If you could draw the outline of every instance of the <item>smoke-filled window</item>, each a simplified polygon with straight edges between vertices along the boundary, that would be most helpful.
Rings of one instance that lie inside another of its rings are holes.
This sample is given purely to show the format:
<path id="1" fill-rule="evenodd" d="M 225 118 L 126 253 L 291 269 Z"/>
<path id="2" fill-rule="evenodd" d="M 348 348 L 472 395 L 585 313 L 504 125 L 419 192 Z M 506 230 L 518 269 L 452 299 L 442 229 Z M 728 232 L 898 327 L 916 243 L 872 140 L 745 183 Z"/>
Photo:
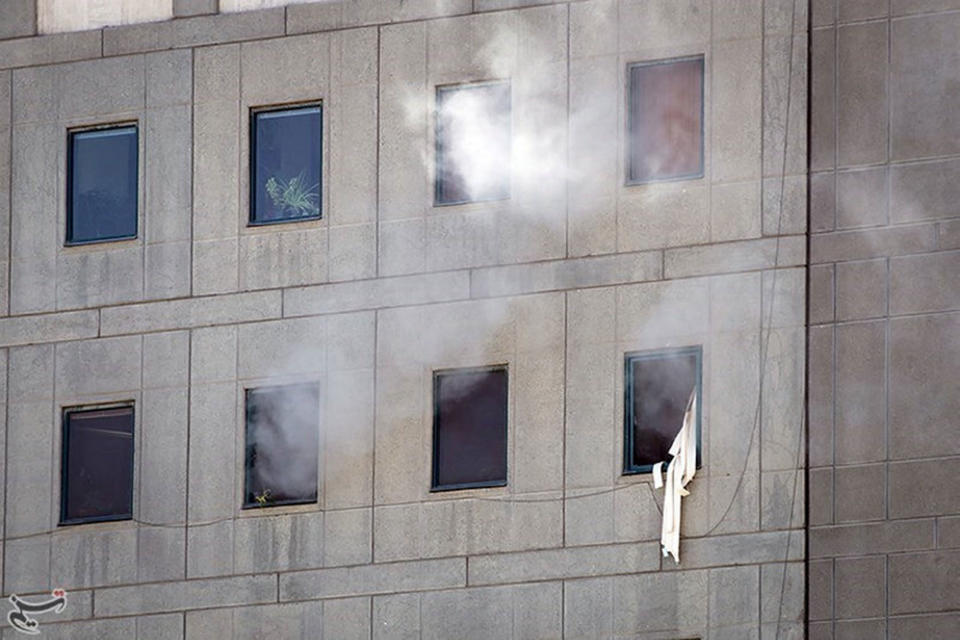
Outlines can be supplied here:
<path id="1" fill-rule="evenodd" d="M 246 392 L 246 463 L 244 508 L 315 502 L 317 498 L 319 438 L 319 390 L 316 384 L 298 384 L 251 389 Z"/>
<path id="2" fill-rule="evenodd" d="M 661 351 L 628 354 L 625 359 L 625 450 L 624 473 L 648 473 L 655 463 L 672 459 L 668 452 L 683 424 L 684 415 L 693 394 L 697 394 L 697 406 L 700 407 L 702 349 L 698 346 Z M 700 429 L 700 410 L 697 414 L 696 435 L 699 465 Z"/>
<path id="3" fill-rule="evenodd" d="M 508 198 L 510 194 L 511 120 L 511 86 L 508 81 L 437 87 L 436 174 L 436 204 L 455 204 Z"/>
<path id="4" fill-rule="evenodd" d="M 134 412 L 131 406 L 103 409 L 72 409 L 64 412 L 63 419 L 61 486 L 61 524 L 128 519 L 132 517 L 134 437 Z"/>
<path id="5" fill-rule="evenodd" d="M 321 218 L 322 109 L 320 104 L 293 108 L 256 111 L 251 113 L 250 224 L 255 225 Z"/>
<path id="6" fill-rule="evenodd" d="M 628 178 L 631 183 L 701 177 L 703 173 L 703 56 L 635 64 L 629 68 L 629 125 Z"/>
<path id="7" fill-rule="evenodd" d="M 137 231 L 138 189 L 138 128 L 134 125 L 90 130 L 76 131 L 69 133 L 67 224 L 66 240 L 68 244 L 80 244 L 136 237 Z"/>
<path id="8" fill-rule="evenodd" d="M 434 413 L 432 490 L 442 490 L 506 485 L 507 479 L 507 415 L 508 375 L 505 366 L 479 369 L 466 369 L 438 372 L 434 373 Z"/>

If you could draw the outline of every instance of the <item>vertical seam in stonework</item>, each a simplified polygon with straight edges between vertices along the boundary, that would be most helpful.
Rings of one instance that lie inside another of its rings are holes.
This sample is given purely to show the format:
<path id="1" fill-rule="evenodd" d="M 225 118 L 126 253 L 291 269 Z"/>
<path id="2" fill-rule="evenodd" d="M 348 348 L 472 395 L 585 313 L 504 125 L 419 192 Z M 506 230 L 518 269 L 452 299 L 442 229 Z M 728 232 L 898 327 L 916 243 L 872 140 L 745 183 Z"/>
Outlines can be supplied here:
<path id="1" fill-rule="evenodd" d="M 563 392 L 563 420 L 561 462 L 561 484 L 562 490 L 561 511 L 561 546 L 566 547 L 567 458 L 567 431 L 568 427 L 567 416 L 568 407 L 567 386 L 569 382 L 568 367 L 569 298 L 568 291 L 564 291 L 564 349 L 563 360 L 564 366 L 563 375 L 564 379 Z M 570 44 L 571 24 L 571 11 L 569 3 L 566 8 L 566 111 L 567 125 L 566 129 L 565 198 L 565 257 L 570 258 L 569 226 L 570 220 L 570 127 L 571 123 L 570 98 L 570 66 L 571 56 Z"/>
<path id="2" fill-rule="evenodd" d="M 765 3 L 761 1 L 760 32 L 760 136 L 759 142 L 760 150 L 760 236 L 764 238 L 764 208 L 763 204 L 766 149 L 765 139 L 767 91 L 765 82 L 767 59 L 766 53 L 767 37 Z M 763 500 L 762 445 L 763 423 L 762 406 L 763 364 L 761 358 L 760 369 L 760 377 L 758 391 L 761 408 L 758 427 L 758 449 L 757 490 L 758 494 L 756 515 L 759 528 L 763 530 Z M 762 612 L 763 602 L 763 594 L 762 574 L 758 568 L 758 589 L 761 595 L 757 600 L 757 621 L 762 630 L 763 616 Z M 709 217 L 710 231 L 709 240 L 714 241 L 712 187 L 708 191 L 708 207 L 711 213 Z M 762 341 L 763 331 L 762 321 L 764 292 L 763 271 L 760 275 L 760 337 Z M 785 147 L 783 157 L 784 161 L 781 171 L 786 174 L 786 143 L 788 136 L 785 123 L 785 130 L 784 137 Z M 708 327 L 713 328 L 711 311 L 712 305 L 708 304 Z M 787 539 L 787 551 L 785 555 L 789 558 L 790 535 L 788 526 Z M 793 79 L 789 73 L 786 80 L 788 93 Z M 711 19 L 711 47 L 713 42 L 713 19 Z M 775 253 L 773 269 L 778 267 L 778 260 Z M 778 626 L 775 636 L 779 636 L 779 614 L 776 622 Z M 792 41 L 787 50 L 792 57 Z M 787 566 L 786 561 L 783 566 L 784 577 L 786 574 Z M 711 133 L 712 131 L 712 107 L 713 101 L 711 98 Z M 713 18 L 713 7 L 711 3 L 711 15 Z M 709 602 L 708 604 L 708 622 L 709 618 Z M 712 282 L 710 288 L 712 297 Z M 780 595 L 782 603 L 782 590 Z M 781 181 L 781 190 L 783 185 Z"/>
<path id="3" fill-rule="evenodd" d="M 569 233 L 570 223 L 570 180 L 571 176 L 570 163 L 571 96 L 571 81 L 570 77 L 571 69 L 571 9 L 568 3 L 566 9 L 566 103 L 565 168 L 564 182 L 565 194 L 565 229 L 564 254 L 565 258 L 571 258 Z"/>
<path id="4" fill-rule="evenodd" d="M 373 374 L 372 431 L 371 440 L 371 493 L 370 497 L 371 507 L 370 546 L 370 563 L 375 562 L 376 507 L 376 443 L 378 408 L 378 356 L 379 344 L 378 340 L 379 334 L 379 310 L 374 310 L 373 363 L 372 362 Z M 371 620 L 373 614 L 371 604 Z M 324 546 L 326 537 L 324 536 Z"/>
<path id="5" fill-rule="evenodd" d="M 764 165 L 766 148 L 764 135 L 766 98 L 765 75 L 767 59 L 765 49 L 767 44 L 765 19 L 766 15 L 764 3 L 761 3 L 760 34 L 760 138 L 760 237 L 764 237 L 764 218 L 763 203 Z M 758 419 L 758 454 L 757 485 L 758 497 L 763 495 L 762 453 L 763 419 L 762 407 L 763 389 L 763 362 L 762 357 L 759 364 L 759 374 L 758 399 L 761 409 Z M 760 340 L 763 336 L 764 271 L 760 272 Z M 708 189 L 708 210 L 712 212 L 709 217 L 710 231 L 709 240 L 714 241 L 712 187 Z M 757 499 L 757 522 L 762 531 L 762 499 Z M 714 22 L 713 7 L 711 3 L 711 27 L 710 40 L 712 49 L 714 39 L 713 26 Z M 707 304 L 708 326 L 712 328 L 711 305 Z M 713 121 L 713 100 L 711 99 L 710 106 L 711 134 Z M 786 146 L 783 155 L 784 162 L 781 171 L 786 174 Z M 774 258 L 773 268 L 778 269 L 778 251 Z M 790 91 L 791 79 L 788 72 L 787 83 L 787 91 Z M 713 77 L 714 61 L 711 59 L 711 80 Z M 785 124 L 784 142 L 789 138 Z M 711 98 L 713 97 L 713 85 L 711 81 Z M 758 619 L 762 624 L 762 614 Z M 779 228 L 777 241 L 779 244 Z M 782 217 L 782 208 L 779 213 Z M 714 287 L 711 282 L 710 289 Z M 711 179 L 715 178 L 711 173 Z M 782 192 L 780 195 L 782 204 Z M 781 180 L 781 190 L 783 185 Z"/>
<path id="6" fill-rule="evenodd" d="M 247 137 L 246 169 L 249 173 L 251 164 L 249 138 L 250 122 L 244 128 L 244 103 L 243 82 L 244 78 L 243 57 L 244 43 L 239 43 L 235 45 L 236 53 L 237 95 L 235 117 L 237 133 L 236 137 L 237 147 L 234 160 L 236 168 L 236 196 L 239 210 L 244 200 L 241 175 L 245 168 L 240 162 L 243 155 L 243 136 Z M 240 292 L 240 246 L 244 238 L 239 226 L 236 230 L 236 257 L 234 271 L 235 285 L 234 292 Z M 248 197 L 245 210 L 239 211 L 242 226 L 250 220 L 250 212 L 251 204 Z M 326 251 L 329 257 L 329 244 Z M 250 113 L 248 107 L 247 112 L 249 119 Z M 328 46 L 328 61 L 329 59 L 329 44 Z"/>
<path id="7" fill-rule="evenodd" d="M 232 437 L 234 448 L 234 455 L 230 466 L 233 468 L 233 474 L 232 490 L 233 494 L 229 511 L 230 515 L 228 519 L 232 541 L 232 551 L 230 561 L 232 573 L 236 574 L 237 545 L 236 524 L 237 520 L 236 505 L 241 504 L 245 497 L 236 495 L 237 479 L 237 471 L 239 470 L 243 479 L 242 491 L 245 491 L 246 461 L 245 453 L 246 439 L 246 407 L 244 399 L 244 408 L 242 416 L 238 415 L 236 397 L 238 384 L 242 387 L 239 376 L 240 336 L 239 326 L 233 324 L 235 345 L 235 357 L 233 379 L 236 381 L 233 386 L 234 402 L 233 400 Z M 237 435 L 238 421 L 243 420 L 241 427 L 244 437 L 242 444 Z M 237 464 L 238 459 L 243 461 L 239 468 Z"/>
<path id="8" fill-rule="evenodd" d="M 140 539 L 143 528 L 143 507 L 142 490 L 143 484 L 142 477 L 145 455 L 144 447 L 145 439 L 144 419 L 145 393 L 144 387 L 145 335 L 140 334 L 140 343 L 139 407 L 134 406 L 134 458 L 135 466 L 134 473 L 136 480 L 136 504 L 132 506 L 133 519 L 136 530 L 135 546 L 136 568 L 136 580 L 140 582 Z M 139 420 L 139 434 L 137 430 L 137 424 Z"/>
<path id="9" fill-rule="evenodd" d="M 891 335 L 890 298 L 891 258 L 887 257 L 885 261 L 885 292 L 886 302 L 884 328 L 885 337 L 884 380 L 884 413 L 885 427 L 884 500 L 884 519 L 890 519 L 889 472 L 889 468 L 891 456 L 890 445 L 890 364 L 892 344 Z"/>
<path id="10" fill-rule="evenodd" d="M 567 430 L 568 426 L 567 417 L 568 408 L 567 403 L 567 387 L 569 383 L 568 368 L 568 358 L 569 354 L 568 347 L 569 317 L 569 293 L 564 290 L 564 366 L 563 375 L 564 379 L 563 396 L 563 423 L 561 456 L 561 475 L 562 489 L 561 512 L 561 546 L 566 548 L 566 513 L 567 491 Z"/>
<path id="11" fill-rule="evenodd" d="M 2 528 L 2 539 L 6 542 L 6 526 L 8 514 L 6 509 L 8 490 L 7 478 L 8 460 L 9 422 L 10 390 L 10 359 L 11 349 L 6 349 L 5 370 L 5 395 L 3 460 L 4 461 L 3 476 L 3 519 L 0 525 Z M 6 562 L 8 544 L 4 544 L 2 549 L 3 569 L 0 569 L 0 593 L 6 594 L 6 579 L 5 581 L 7 563 Z"/>
<path id="12" fill-rule="evenodd" d="M 806 150 L 805 211 L 805 260 L 806 264 L 805 313 L 806 321 L 803 350 L 804 358 L 802 409 L 802 417 L 805 433 L 804 437 L 803 466 L 798 472 L 803 474 L 804 516 L 802 601 L 801 637 L 809 637 L 810 607 L 810 588 L 808 574 L 810 551 L 810 540 L 809 531 L 811 519 L 810 482 L 809 472 L 810 468 L 811 435 L 810 420 L 810 365 L 811 341 L 810 328 L 811 308 L 810 266 L 813 208 L 811 198 L 811 185 L 810 181 L 811 167 L 812 128 L 811 105 L 813 66 L 813 11 L 812 4 L 808 6 L 807 27 L 807 46 L 805 60 L 807 72 L 805 86 L 807 101 L 805 120 L 806 127 L 805 136 Z"/>
<path id="13" fill-rule="evenodd" d="M 436 111 L 436 89 L 430 86 L 430 79 L 429 75 L 430 67 L 431 31 L 429 23 L 423 22 L 423 45 L 424 49 L 423 81 L 425 106 L 430 106 L 432 88 L 432 97 L 433 114 L 428 107 L 424 109 L 424 134 L 427 140 L 424 144 L 428 147 L 425 152 L 427 159 L 428 197 L 430 203 L 434 204 L 437 175 L 437 160 L 435 148 L 436 142 L 436 130 L 433 137 L 434 150 L 429 149 L 431 130 L 432 125 L 431 120 Z M 419 216 L 422 221 L 422 246 L 423 268 L 425 272 L 430 272 L 430 254 L 428 250 L 428 226 L 429 220 L 425 211 Z"/>
<path id="14" fill-rule="evenodd" d="M 331 216 L 330 180 L 327 179 L 327 187 L 321 192 L 321 221 L 322 227 L 325 231 L 325 278 L 324 282 L 331 282 L 331 237 L 332 233 Z M 323 109 L 321 118 L 327 122 L 321 122 L 321 177 L 325 176 L 330 179 L 330 161 L 332 142 L 329 109 Z M 341 31 L 330 38 L 326 38 L 327 58 L 326 88 L 329 102 L 333 102 L 334 93 L 333 72 L 334 62 L 333 53 L 333 41 L 336 36 L 340 48 L 336 64 L 342 65 L 343 35 Z M 342 88 L 342 69 L 338 68 L 338 75 L 336 87 L 336 98 L 341 98 Z M 325 204 L 326 216 L 322 215 Z M 343 105 L 338 105 L 334 108 L 339 108 Z"/>
<path id="15" fill-rule="evenodd" d="M 839 54 L 840 44 L 839 3 L 835 3 L 833 25 L 833 76 L 832 80 L 833 84 L 832 106 L 833 150 L 832 170 L 834 187 L 834 211 L 831 231 L 836 232 L 838 225 L 839 197 L 838 180 L 839 152 L 839 94 L 840 58 Z M 836 316 L 836 309 L 834 309 L 834 320 Z"/>
<path id="16" fill-rule="evenodd" d="M 148 206 L 147 195 L 149 186 L 147 182 L 148 124 L 150 113 L 147 97 L 148 76 L 147 69 L 147 60 L 148 54 L 141 54 L 143 90 L 142 101 L 142 123 L 138 118 L 137 139 L 137 177 L 138 181 L 137 198 L 138 205 L 136 218 L 138 242 L 141 248 L 141 290 L 140 295 L 142 300 L 147 298 L 147 256 L 148 244 L 147 240 L 149 216 L 147 214 Z"/>
<path id="17" fill-rule="evenodd" d="M 375 135 L 376 141 L 376 178 L 374 186 L 375 194 L 375 276 L 380 278 L 380 258 L 381 204 L 380 187 L 381 157 L 380 153 L 382 124 L 381 119 L 382 69 L 382 27 L 377 25 L 376 30 L 377 37 L 376 44 L 376 61 L 377 65 L 376 74 L 377 85 L 376 96 L 376 113 L 375 117 L 376 123 Z"/>
<path id="18" fill-rule="evenodd" d="M 833 278 L 833 302 L 831 364 L 832 375 L 831 422 L 832 426 L 831 433 L 831 525 L 837 522 L 836 504 L 837 428 L 837 398 L 838 384 L 837 355 L 838 340 L 836 308 L 837 304 L 836 279 L 837 263 L 835 263 Z M 837 168 L 839 164 L 839 85 L 840 67 L 839 54 L 840 44 L 839 3 L 834 3 L 833 30 L 833 86 L 832 105 L 834 146 L 832 168 L 834 187 L 834 203 L 833 232 L 837 230 L 837 213 L 839 209 L 839 196 Z M 831 597 L 831 629 L 835 629 L 835 598 Z M 835 584 L 835 577 L 833 573 L 833 562 L 831 562 L 831 585 Z"/>
<path id="19" fill-rule="evenodd" d="M 704 176 L 710 178 L 706 189 L 707 209 L 708 213 L 706 223 L 708 241 L 712 242 L 714 238 L 713 228 L 712 187 L 709 183 L 714 180 L 713 173 L 706 168 L 707 158 L 707 136 L 705 132 L 709 130 L 711 138 L 713 134 L 713 108 L 715 57 L 714 36 L 714 6 L 712 1 L 709 6 L 710 17 L 709 21 L 708 50 L 703 63 L 704 69 L 701 79 L 701 138 L 700 142 L 702 162 L 701 170 Z M 762 197 L 762 184 L 763 172 L 762 157 L 763 150 L 761 146 L 760 153 L 760 180 Z M 762 125 L 763 121 L 762 106 L 762 65 L 761 68 L 761 144 L 762 146 Z M 632 95 L 625 104 L 625 119 L 629 120 L 627 113 L 630 109 L 629 101 Z M 703 102 L 708 94 L 710 98 L 710 104 L 704 108 Z M 761 25 L 761 66 L 762 64 L 762 33 L 765 25 Z M 709 77 L 702 77 L 707 75 L 707 57 L 709 57 Z M 762 200 L 761 203 L 761 237 L 763 236 L 762 221 Z M 709 127 L 704 124 L 705 119 L 709 121 Z M 710 150 L 712 157 L 713 147 L 711 143 Z M 627 93 L 630 89 L 628 84 Z"/>
<path id="20" fill-rule="evenodd" d="M 622 118 L 618 116 L 616 137 L 617 141 L 617 187 L 615 191 L 614 248 L 614 253 L 618 253 L 620 249 L 620 194 L 625 168 L 625 155 L 627 132 L 626 124 L 627 116 L 626 101 L 627 97 L 624 85 L 628 80 L 625 78 L 617 82 L 617 110 L 624 109 Z M 621 4 L 618 0 L 615 5 L 616 11 L 616 49 L 618 61 L 622 51 L 620 35 L 621 13 Z M 661 279 L 665 272 L 661 271 Z"/>
<path id="21" fill-rule="evenodd" d="M 374 632 L 374 596 L 368 596 L 369 622 L 370 636 L 372 639 Z"/>
<path id="22" fill-rule="evenodd" d="M 890 516 L 889 503 L 889 461 L 891 457 L 890 446 L 890 363 L 891 351 L 890 292 L 891 258 L 886 258 L 886 291 L 884 363 L 885 460 L 884 469 L 884 519 L 888 521 Z M 887 152 L 885 173 L 886 183 L 886 226 L 891 226 L 891 209 L 892 179 L 890 167 L 893 157 L 892 150 L 892 117 L 893 113 L 892 96 L 892 0 L 888 0 L 886 27 L 886 45 L 887 59 L 885 96 L 887 103 Z M 884 624 L 885 638 L 890 639 L 889 608 L 889 556 L 887 553 L 884 569 Z M 936 536 L 936 523 L 934 531 Z"/>
<path id="23" fill-rule="evenodd" d="M 565 622 L 566 618 L 565 603 L 565 596 L 566 580 L 561 580 L 560 583 L 561 588 L 560 609 L 560 624 L 561 640 L 565 639 Z"/>
<path id="24" fill-rule="evenodd" d="M 839 203 L 838 175 L 839 157 L 839 93 L 840 61 L 840 34 L 839 3 L 835 2 L 834 7 L 833 36 L 833 93 L 832 97 L 834 152 L 832 167 L 834 186 L 834 202 L 833 231 L 837 230 Z M 831 455 L 831 524 L 835 524 L 837 520 L 836 498 L 837 432 L 837 397 L 838 384 L 837 355 L 838 339 L 836 306 L 837 302 L 836 283 L 837 262 L 834 266 L 834 297 L 832 343 L 831 355 L 832 379 L 831 420 L 832 425 L 831 436 L 832 440 Z M 831 638 L 836 632 L 836 561 L 830 558 L 830 618 Z"/>
<path id="25" fill-rule="evenodd" d="M 189 578 L 188 568 L 189 526 L 190 515 L 189 511 L 190 497 L 190 453 L 192 406 L 192 363 L 194 330 L 187 330 L 188 341 L 187 384 L 187 406 L 186 425 L 185 488 L 183 521 L 184 519 L 184 533 L 183 550 L 184 556 L 183 579 Z"/>
<path id="26" fill-rule="evenodd" d="M 884 554 L 884 620 L 885 638 L 890 639 L 890 622 L 889 618 L 890 612 L 889 575 L 890 567 L 889 569 L 890 558 L 890 554 Z"/>
<path id="27" fill-rule="evenodd" d="M 189 249 L 189 263 L 188 268 L 189 294 L 192 298 L 194 291 L 194 234 L 195 214 L 194 210 L 195 204 L 195 177 L 196 127 L 195 117 L 196 107 L 196 48 L 190 47 L 190 80 L 191 84 L 190 117 L 190 204 L 189 212 L 190 222 L 189 232 L 190 236 Z"/>
<path id="28" fill-rule="evenodd" d="M 5 308 L 8 317 L 11 311 L 12 253 L 13 181 L 13 142 L 14 120 L 14 102 L 13 95 L 14 87 L 13 78 L 15 71 L 9 69 L 8 94 L 8 109 L 9 117 L 7 137 L 8 142 L 7 201 L 8 206 L 7 215 L 8 221 L 6 234 L 7 246 L 7 263 L 6 267 L 7 289 Z"/>
<path id="29" fill-rule="evenodd" d="M 56 453 L 56 428 L 60 428 L 60 447 L 63 448 L 63 422 L 61 413 L 58 409 L 56 376 L 57 356 L 57 345 L 51 345 L 52 359 L 52 397 L 54 413 L 54 432 L 51 438 L 49 485 L 51 490 L 51 495 L 58 495 L 61 501 L 63 500 L 63 484 L 62 469 L 59 486 L 55 486 L 54 482 Z M 52 588 L 52 556 L 53 536 L 49 532 L 45 537 L 47 541 L 48 563 L 47 574 L 48 588 Z M 60 504 L 55 504 L 48 507 L 48 519 L 51 514 L 49 513 L 51 506 L 57 514 L 58 521 L 61 514 Z M 53 529 L 53 522 L 50 522 L 50 529 Z"/>

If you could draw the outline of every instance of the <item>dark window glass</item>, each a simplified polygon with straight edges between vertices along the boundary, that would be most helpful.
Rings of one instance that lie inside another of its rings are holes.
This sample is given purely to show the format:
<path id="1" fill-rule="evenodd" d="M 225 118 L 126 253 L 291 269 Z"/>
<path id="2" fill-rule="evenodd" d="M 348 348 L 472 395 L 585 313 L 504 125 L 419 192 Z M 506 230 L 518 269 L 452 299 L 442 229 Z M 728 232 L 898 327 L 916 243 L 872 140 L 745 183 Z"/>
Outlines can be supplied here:
<path id="1" fill-rule="evenodd" d="M 244 508 L 314 502 L 317 498 L 319 433 L 319 389 L 313 383 L 250 389 L 246 394 L 246 468 Z"/>
<path id="2" fill-rule="evenodd" d="M 703 57 L 637 64 L 630 67 L 629 108 L 629 182 L 637 182 L 700 177 L 703 173 Z"/>
<path id="3" fill-rule="evenodd" d="M 77 244 L 136 237 L 137 232 L 138 182 L 138 137 L 136 125 L 115 128 L 73 132 L 69 134 L 67 244 Z"/>
<path id="4" fill-rule="evenodd" d="M 510 193 L 511 121 L 511 86 L 509 82 L 437 87 L 436 194 L 436 204 L 452 204 L 508 198 Z"/>
<path id="5" fill-rule="evenodd" d="M 132 517 L 134 437 L 134 417 L 133 406 L 107 409 L 87 410 L 69 410 L 64 412 L 62 472 L 61 479 L 61 522 L 66 524 L 91 521 L 127 519 Z"/>
<path id="6" fill-rule="evenodd" d="M 320 218 L 321 195 L 322 108 L 318 105 L 287 109 L 253 112 L 251 122 L 251 201 L 250 224 L 262 224 Z"/>
<path id="7" fill-rule="evenodd" d="M 697 393 L 697 403 L 700 408 L 701 352 L 700 346 L 680 349 L 627 355 L 625 361 L 625 460 L 624 469 L 626 473 L 648 472 L 656 462 L 671 460 L 669 450 L 683 423 L 683 418 L 692 394 Z M 699 465 L 700 429 L 700 411 L 698 411 L 696 428 Z"/>
<path id="8" fill-rule="evenodd" d="M 433 489 L 454 489 L 471 487 L 500 486 L 506 484 L 507 432 L 507 371 L 504 367 L 440 372 L 434 373 L 434 416 Z"/>

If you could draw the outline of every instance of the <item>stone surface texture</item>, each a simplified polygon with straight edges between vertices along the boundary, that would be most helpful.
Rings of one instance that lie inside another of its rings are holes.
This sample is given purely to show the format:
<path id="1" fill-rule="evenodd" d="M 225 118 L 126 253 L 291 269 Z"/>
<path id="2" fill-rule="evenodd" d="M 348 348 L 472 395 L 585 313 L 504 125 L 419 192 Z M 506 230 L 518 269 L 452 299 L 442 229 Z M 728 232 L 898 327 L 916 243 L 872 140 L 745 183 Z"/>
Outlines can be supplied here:
<path id="1" fill-rule="evenodd" d="M 960 374 L 960 262 L 955 231 L 960 223 L 957 201 L 960 121 L 949 103 L 959 80 L 955 35 L 960 27 L 960 2 L 952 0 L 813 1 L 810 180 L 809 451 L 809 638 L 949 638 L 960 634 L 960 584 L 957 580 L 960 551 L 956 525 L 960 509 L 955 474 L 960 468 L 957 385 Z"/>
<path id="2" fill-rule="evenodd" d="M 956 179 L 960 118 L 940 86 L 956 82 L 955 41 L 958 13 L 930 14 L 944 3 L 895 1 L 896 21 L 868 2 L 844 3 L 843 25 L 817 1 L 811 40 L 807 0 L 344 0 L 296 3 L 176 0 L 172 20 L 38 36 L 30 1 L 0 0 L 0 358 L 2 597 L 68 589 L 68 611 L 39 620 L 44 636 L 60 638 L 639 639 L 800 639 L 809 616 L 821 637 L 863 637 L 877 627 L 919 637 L 956 624 L 960 531 L 957 497 L 934 491 L 957 465 L 927 465 L 927 457 L 955 455 L 958 311 Z M 702 345 L 702 464 L 685 502 L 679 567 L 658 549 L 662 498 L 648 474 L 624 475 L 624 356 L 629 352 Z M 630 186 L 626 184 L 627 64 L 692 55 L 704 56 L 703 177 Z M 431 493 L 432 375 L 435 370 L 488 365 L 508 367 L 507 486 Z M 317 503 L 243 510 L 245 396 L 249 388 L 305 380 L 320 386 L 321 447 Z M 434 206 L 435 87 L 504 79 L 511 80 L 513 149 L 508 200 Z M 59 527 L 62 420 L 64 407 L 135 404 L 134 520 Z M 65 247 L 67 131 L 117 122 L 136 122 L 139 133 L 139 222 L 136 240 Z M 250 111 L 263 107 L 323 103 L 322 219 L 249 227 Z M 813 481 L 806 487 L 806 361 L 809 336 Z M 812 160 L 813 238 L 807 245 L 807 156 Z M 817 322 L 807 329 L 808 270 Z M 807 563 L 805 505 L 810 492 L 812 529 Z M 931 490 L 929 499 L 911 497 L 918 476 Z M 836 605 L 845 591 L 865 581 L 871 588 Z M 807 105 L 814 115 L 811 154 L 807 149 Z M 808 49 L 815 67 L 808 97 Z"/>

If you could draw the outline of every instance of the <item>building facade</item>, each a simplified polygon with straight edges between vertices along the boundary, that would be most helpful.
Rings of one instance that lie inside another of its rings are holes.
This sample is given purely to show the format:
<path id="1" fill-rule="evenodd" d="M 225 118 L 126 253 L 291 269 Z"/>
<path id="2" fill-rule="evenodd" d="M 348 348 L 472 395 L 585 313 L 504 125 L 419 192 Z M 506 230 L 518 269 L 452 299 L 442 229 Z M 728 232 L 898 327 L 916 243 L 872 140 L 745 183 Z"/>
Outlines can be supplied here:
<path id="1" fill-rule="evenodd" d="M 809 513 L 809 613 L 811 638 L 951 638 L 960 636 L 960 541 L 957 533 L 960 498 L 952 476 L 958 467 L 957 379 L 960 372 L 960 257 L 958 236 L 957 177 L 960 130 L 952 103 L 958 80 L 955 39 L 960 23 L 957 2 L 893 2 L 812 2 L 810 146 Z"/>
<path id="2" fill-rule="evenodd" d="M 248 10 L 240 1 L 174 0 L 157 23 L 70 14 L 58 24 L 55 1 L 3 0 L 0 11 L 0 289 L 3 402 L 2 593 L 40 601 L 57 587 L 67 591 L 64 611 L 36 615 L 42 635 L 73 638 L 798 638 L 949 637 L 958 624 L 958 493 L 950 489 L 957 378 L 957 213 L 951 193 L 960 130 L 947 105 L 955 77 L 951 2 L 838 3 L 795 0 L 343 0 Z M 691 388 L 698 399 L 699 468 L 683 504 L 679 566 L 660 552 L 663 491 L 653 487 L 646 424 L 673 423 Z M 273 423 L 316 425 L 312 439 L 268 440 Z M 469 431 L 479 405 L 490 431 Z M 680 109 L 645 98 L 683 95 Z M 298 408 L 273 421 L 275 406 Z"/>

